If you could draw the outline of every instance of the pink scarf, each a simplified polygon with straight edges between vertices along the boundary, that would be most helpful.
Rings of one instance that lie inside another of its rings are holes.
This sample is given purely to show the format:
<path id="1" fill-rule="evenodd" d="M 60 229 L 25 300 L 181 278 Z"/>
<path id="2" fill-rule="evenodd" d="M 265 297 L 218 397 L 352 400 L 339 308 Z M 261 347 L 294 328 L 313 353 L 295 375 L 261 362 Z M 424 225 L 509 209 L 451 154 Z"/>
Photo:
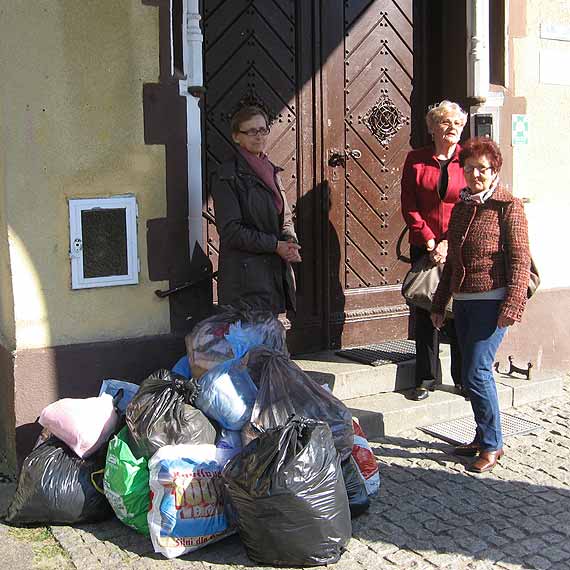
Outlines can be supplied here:
<path id="1" fill-rule="evenodd" d="M 240 147 L 239 150 L 241 154 L 253 171 L 273 192 L 273 200 L 278 213 L 281 214 L 283 210 L 283 202 L 282 197 L 275 180 L 275 167 L 269 160 L 266 154 L 259 156 L 252 153 Z"/>

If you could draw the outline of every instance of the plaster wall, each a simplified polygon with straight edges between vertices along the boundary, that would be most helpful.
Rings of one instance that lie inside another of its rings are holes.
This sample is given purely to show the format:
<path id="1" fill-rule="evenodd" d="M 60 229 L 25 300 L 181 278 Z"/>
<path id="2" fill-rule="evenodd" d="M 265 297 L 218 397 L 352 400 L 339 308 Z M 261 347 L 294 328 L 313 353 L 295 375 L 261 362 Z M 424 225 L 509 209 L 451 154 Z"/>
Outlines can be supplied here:
<path id="1" fill-rule="evenodd" d="M 145 146 L 143 138 L 142 85 L 158 77 L 158 11 L 135 0 L 40 0 L 33 2 L 6 0 L 1 4 L 0 33 L 2 44 L 2 81 L 0 87 L 0 164 L 3 168 L 0 184 L 0 200 L 4 199 L 0 222 L 0 254 L 1 332 L 22 349 L 126 338 L 169 332 L 169 305 L 154 297 L 153 290 L 166 284 L 149 282 L 145 233 L 147 219 L 165 216 L 164 147 Z M 138 285 L 71 291 L 68 198 L 109 196 L 134 193 L 139 207 L 138 242 L 141 270 Z M 13 331 L 5 306 L 13 289 Z M 12 283 L 7 282 L 5 268 L 11 269 Z M 9 242 L 9 262 L 5 243 Z"/>
<path id="2" fill-rule="evenodd" d="M 568 189 L 568 157 L 570 153 L 570 112 L 570 85 L 552 84 L 541 81 L 541 58 L 545 50 L 554 51 L 570 63 L 570 41 L 564 41 L 541 38 L 541 26 L 546 24 L 563 26 L 570 31 L 570 2 L 511 0 L 509 4 L 511 37 L 509 58 L 511 67 L 510 80 L 510 91 L 514 97 L 523 97 L 526 101 L 526 112 L 529 122 L 529 144 L 513 146 L 513 190 L 515 195 L 530 199 L 526 207 L 529 224 L 532 252 L 541 273 L 541 289 L 549 289 L 570 287 L 570 267 L 560 263 L 559 249 L 567 240 L 567 229 L 570 218 L 570 193 Z M 559 69 L 561 83 L 568 75 L 567 69 Z M 520 14 L 526 14 L 522 23 Z"/>

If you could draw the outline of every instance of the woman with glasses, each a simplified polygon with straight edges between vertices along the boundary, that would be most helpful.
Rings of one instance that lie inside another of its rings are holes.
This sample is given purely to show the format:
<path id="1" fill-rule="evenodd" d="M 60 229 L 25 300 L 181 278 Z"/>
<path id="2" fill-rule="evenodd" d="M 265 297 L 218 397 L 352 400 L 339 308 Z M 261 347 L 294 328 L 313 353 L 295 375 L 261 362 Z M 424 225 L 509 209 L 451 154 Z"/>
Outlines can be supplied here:
<path id="1" fill-rule="evenodd" d="M 458 200 L 461 189 L 465 187 L 465 179 L 459 163 L 459 141 L 468 116 L 458 104 L 446 100 L 431 107 L 426 116 L 427 128 L 433 139 L 433 145 L 410 151 L 404 164 L 401 183 L 401 202 L 403 217 L 409 229 L 410 255 L 412 263 L 428 253 L 433 263 L 445 263 L 448 245 L 447 234 L 449 220 L 453 207 Z M 428 310 L 415 307 L 415 337 L 416 349 L 415 388 L 410 397 L 414 400 L 425 400 L 436 384 L 441 384 L 442 374 L 439 356 L 440 332 L 433 327 Z M 451 345 L 451 373 L 457 392 L 467 398 L 461 379 L 461 359 L 452 319 L 446 323 L 445 330 Z"/>
<path id="2" fill-rule="evenodd" d="M 434 299 L 432 317 L 433 327 L 440 328 L 443 323 L 445 306 L 452 295 L 454 319 L 461 349 L 464 382 L 469 392 L 476 425 L 476 435 L 471 443 L 457 447 L 454 453 L 477 458 L 467 469 L 479 473 L 491 471 L 503 455 L 503 446 L 498 398 L 492 368 L 496 353 L 508 327 L 521 320 L 526 303 L 530 272 L 530 257 L 526 219 L 522 202 L 499 185 L 499 175 L 502 164 L 502 156 L 498 145 L 487 137 L 468 139 L 459 156 L 468 185 L 461 193 L 460 200 L 453 210 L 448 229 L 448 254 L 442 277 Z"/>
<path id="3" fill-rule="evenodd" d="M 280 168 L 272 163 L 265 152 L 270 129 L 268 117 L 262 109 L 254 106 L 246 106 L 236 111 L 231 121 L 231 134 L 238 151 L 232 159 L 221 164 L 212 182 L 211 189 L 214 205 L 216 224 L 220 240 L 218 275 L 218 303 L 225 305 L 244 301 L 252 306 L 269 310 L 276 314 L 295 309 L 295 286 L 291 263 L 302 261 L 290 210 L 279 177 Z"/>

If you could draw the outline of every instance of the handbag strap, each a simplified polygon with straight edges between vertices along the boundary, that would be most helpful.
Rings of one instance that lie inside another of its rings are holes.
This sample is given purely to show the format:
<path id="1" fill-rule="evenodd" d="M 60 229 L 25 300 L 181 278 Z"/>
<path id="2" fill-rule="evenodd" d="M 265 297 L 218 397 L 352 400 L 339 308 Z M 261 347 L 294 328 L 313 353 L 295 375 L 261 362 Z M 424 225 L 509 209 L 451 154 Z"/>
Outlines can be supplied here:
<path id="1" fill-rule="evenodd" d="M 506 209 L 506 205 L 503 203 L 501 203 L 499 211 L 500 240 L 501 249 L 503 253 L 504 257 L 505 267 L 507 279 L 511 271 L 510 267 L 508 249 L 508 245 L 506 237 L 505 221 Z"/>
<path id="2" fill-rule="evenodd" d="M 406 263 L 410 263 L 411 261 L 410 257 L 406 256 L 402 253 L 402 243 L 406 234 L 409 230 L 408 225 L 405 225 L 397 241 L 396 247 L 396 251 L 397 259 Z"/>

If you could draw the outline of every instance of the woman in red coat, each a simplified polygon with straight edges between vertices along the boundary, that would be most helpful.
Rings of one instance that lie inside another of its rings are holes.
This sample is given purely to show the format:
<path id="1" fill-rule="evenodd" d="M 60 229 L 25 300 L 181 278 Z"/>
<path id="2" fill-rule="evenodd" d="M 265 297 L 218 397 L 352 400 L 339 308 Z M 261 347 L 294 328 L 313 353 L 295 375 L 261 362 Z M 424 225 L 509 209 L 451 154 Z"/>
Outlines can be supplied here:
<path id="1" fill-rule="evenodd" d="M 401 201 L 403 217 L 409 229 L 410 255 L 412 263 L 427 252 L 435 263 L 444 263 L 447 255 L 447 229 L 452 210 L 466 184 L 462 169 L 459 163 L 459 141 L 468 116 L 457 103 L 443 101 L 430 109 L 426 116 L 428 132 L 432 135 L 433 145 L 410 151 L 404 164 L 401 185 Z M 411 396 L 414 400 L 424 400 L 436 384 L 440 384 L 442 375 L 439 354 L 440 332 L 434 328 L 428 311 L 416 307 L 415 313 L 416 367 L 415 375 L 416 387 Z M 461 359 L 452 320 L 445 327 L 451 346 L 451 371 L 457 392 L 465 396 L 461 380 Z"/>

